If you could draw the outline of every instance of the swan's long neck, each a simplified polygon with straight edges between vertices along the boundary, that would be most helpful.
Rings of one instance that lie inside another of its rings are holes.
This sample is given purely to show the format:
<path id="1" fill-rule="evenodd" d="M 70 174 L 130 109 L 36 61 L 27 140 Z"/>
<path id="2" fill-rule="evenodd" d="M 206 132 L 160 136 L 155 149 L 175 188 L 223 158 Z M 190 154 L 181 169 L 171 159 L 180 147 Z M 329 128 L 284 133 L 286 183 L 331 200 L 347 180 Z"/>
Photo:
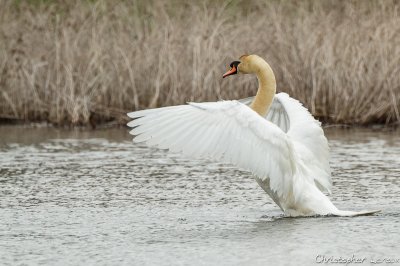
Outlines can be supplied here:
<path id="1" fill-rule="evenodd" d="M 274 97 L 276 93 L 276 83 L 275 76 L 271 68 L 264 60 L 257 61 L 257 69 L 254 73 L 257 75 L 259 86 L 257 93 L 250 107 L 260 115 L 264 117 L 267 113 L 272 103 Z"/>

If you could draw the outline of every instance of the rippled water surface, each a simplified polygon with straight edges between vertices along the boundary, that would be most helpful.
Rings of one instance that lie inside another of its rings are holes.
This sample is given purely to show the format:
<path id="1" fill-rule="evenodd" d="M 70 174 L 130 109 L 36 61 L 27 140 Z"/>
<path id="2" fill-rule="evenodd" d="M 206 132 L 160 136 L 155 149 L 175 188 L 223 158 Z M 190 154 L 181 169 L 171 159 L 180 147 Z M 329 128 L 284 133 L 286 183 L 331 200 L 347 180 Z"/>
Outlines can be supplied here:
<path id="1" fill-rule="evenodd" d="M 332 199 L 339 208 L 351 210 L 382 209 L 382 213 L 372 216 L 349 218 L 326 217 L 312 218 L 283 218 L 281 213 L 248 173 L 230 166 L 201 160 L 187 160 L 177 155 L 131 143 L 127 128 L 90 131 L 73 131 L 2 126 L 0 130 L 0 265 L 314 265 L 323 258 L 366 258 L 365 265 L 376 259 L 400 259 L 400 131 L 388 131 L 326 129 L 332 154 L 331 162 L 334 184 Z"/>

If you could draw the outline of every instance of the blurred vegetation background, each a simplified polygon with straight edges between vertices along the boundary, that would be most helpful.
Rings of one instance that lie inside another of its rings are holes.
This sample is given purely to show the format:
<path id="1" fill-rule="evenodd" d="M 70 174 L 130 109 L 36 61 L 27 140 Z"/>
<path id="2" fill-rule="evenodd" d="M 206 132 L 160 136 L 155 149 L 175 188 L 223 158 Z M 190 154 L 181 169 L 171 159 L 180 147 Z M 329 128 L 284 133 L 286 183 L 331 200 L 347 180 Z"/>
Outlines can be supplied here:
<path id="1" fill-rule="evenodd" d="M 400 124 L 400 30 L 399 1 L 384 0 L 368 1 L 313 0 L 297 1 L 271 0 L 192 1 L 176 0 L 87 1 L 24 0 L 0 0 L 0 120 L 45 121 L 59 125 L 91 125 L 113 121 L 120 124 L 127 122 L 126 112 L 146 108 L 183 104 L 187 101 L 214 101 L 220 99 L 236 99 L 254 95 L 257 88 L 256 77 L 238 76 L 222 79 L 227 64 L 244 54 L 258 54 L 269 62 L 276 74 L 278 91 L 283 91 L 300 100 L 316 116 L 324 122 L 366 125 L 373 123 Z"/>

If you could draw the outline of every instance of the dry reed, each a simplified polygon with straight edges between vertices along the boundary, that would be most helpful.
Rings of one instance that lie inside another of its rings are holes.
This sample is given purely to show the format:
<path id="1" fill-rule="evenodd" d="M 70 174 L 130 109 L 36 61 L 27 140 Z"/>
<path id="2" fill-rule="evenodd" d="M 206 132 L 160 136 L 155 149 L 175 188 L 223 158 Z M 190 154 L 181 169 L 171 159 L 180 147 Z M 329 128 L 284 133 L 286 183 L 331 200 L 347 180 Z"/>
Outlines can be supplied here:
<path id="1" fill-rule="evenodd" d="M 138 109 L 179 104 L 189 101 L 208 101 L 239 98 L 254 95 L 257 86 L 254 77 L 234 77 L 222 80 L 221 76 L 227 64 L 244 53 L 254 53 L 266 58 L 276 73 L 279 91 L 285 91 L 302 102 L 320 119 L 333 123 L 363 124 L 400 122 L 400 26 L 399 5 L 397 1 L 260 1 L 256 0 L 210 1 L 142 1 L 49 1 L 39 0 L 22 1 L 0 0 L 0 118 L 30 121 L 46 121 L 60 125 L 84 125 L 109 121 L 126 122 L 126 112 Z"/>

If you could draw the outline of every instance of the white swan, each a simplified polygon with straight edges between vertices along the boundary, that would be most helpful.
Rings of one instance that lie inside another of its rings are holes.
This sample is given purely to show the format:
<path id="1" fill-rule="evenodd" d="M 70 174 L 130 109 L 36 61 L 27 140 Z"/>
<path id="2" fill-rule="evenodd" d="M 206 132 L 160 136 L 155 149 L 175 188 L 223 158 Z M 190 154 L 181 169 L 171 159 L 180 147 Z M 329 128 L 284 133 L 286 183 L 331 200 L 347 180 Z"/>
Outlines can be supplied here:
<path id="1" fill-rule="evenodd" d="M 377 211 L 366 211 L 358 212 L 338 210 L 323 192 L 330 193 L 331 183 L 329 160 L 329 147 L 319 122 L 296 100 L 283 93 L 276 94 L 276 83 L 274 73 L 266 61 L 256 55 L 245 55 L 230 64 L 231 68 L 223 77 L 239 73 L 247 74 L 254 73 L 258 77 L 259 87 L 255 97 L 240 100 L 198 103 L 145 110 L 128 113 L 129 117 L 135 119 L 127 124 L 134 129 L 129 132 L 135 136 L 134 142 L 144 142 L 148 145 L 198 158 L 207 158 L 230 163 L 252 172 L 257 182 L 281 209 L 288 216 L 332 215 L 345 216 L 352 216 L 370 214 Z"/>

